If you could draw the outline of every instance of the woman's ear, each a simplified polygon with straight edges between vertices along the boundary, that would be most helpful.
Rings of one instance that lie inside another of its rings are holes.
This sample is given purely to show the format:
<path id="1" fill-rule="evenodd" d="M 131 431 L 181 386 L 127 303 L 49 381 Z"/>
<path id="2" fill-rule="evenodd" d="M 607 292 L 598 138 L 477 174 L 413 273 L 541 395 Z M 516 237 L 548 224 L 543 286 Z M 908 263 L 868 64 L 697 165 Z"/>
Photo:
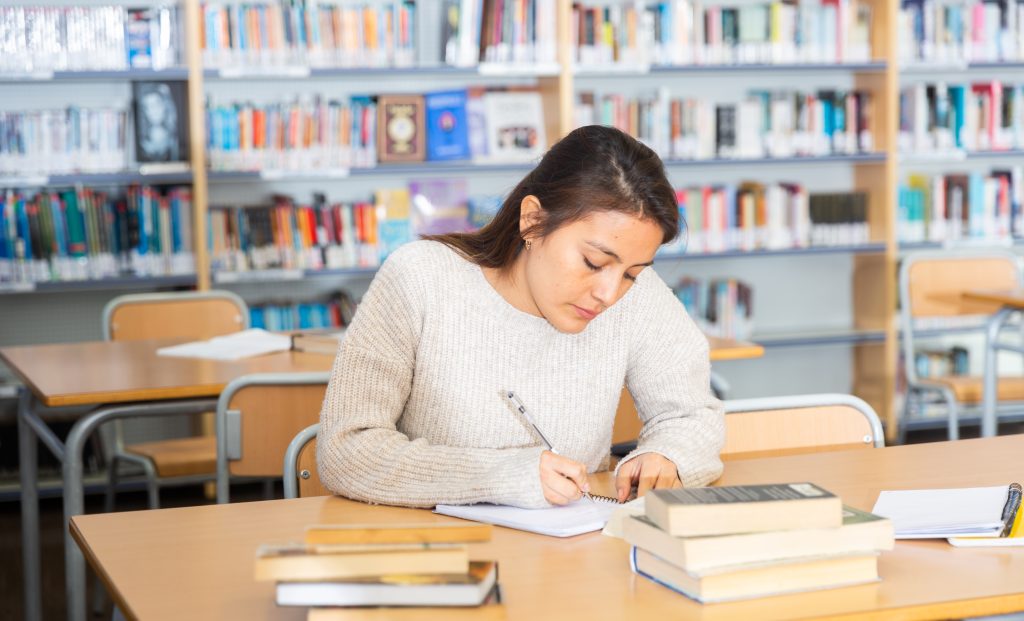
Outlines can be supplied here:
<path id="1" fill-rule="evenodd" d="M 535 195 L 528 195 L 522 199 L 520 207 L 519 229 L 521 234 L 530 228 L 540 223 L 543 216 L 540 201 Z"/>

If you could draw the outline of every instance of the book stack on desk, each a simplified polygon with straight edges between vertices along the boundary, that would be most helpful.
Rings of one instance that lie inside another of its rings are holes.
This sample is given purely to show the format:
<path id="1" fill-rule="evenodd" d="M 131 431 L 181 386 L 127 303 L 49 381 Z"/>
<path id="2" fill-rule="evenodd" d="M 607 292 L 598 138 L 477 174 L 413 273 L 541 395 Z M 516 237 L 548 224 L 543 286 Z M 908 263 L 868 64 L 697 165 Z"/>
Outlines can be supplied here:
<path id="1" fill-rule="evenodd" d="M 308 527 L 304 543 L 262 546 L 256 553 L 255 580 L 276 582 L 276 601 L 278 605 L 311 607 L 309 618 L 326 619 L 347 619 L 354 614 L 350 609 L 359 607 L 361 616 L 369 613 L 368 607 L 381 607 L 381 615 L 396 614 L 394 607 L 442 607 L 455 609 L 499 604 L 497 563 L 493 561 L 470 561 L 466 543 L 490 541 L 492 526 L 481 524 L 445 524 L 373 525 L 321 525 Z"/>
<path id="2" fill-rule="evenodd" d="M 703 603 L 727 601 L 852 585 L 878 580 L 877 559 L 879 552 L 893 548 L 893 529 L 890 520 L 840 504 L 840 498 L 811 483 L 784 484 L 657 490 L 646 495 L 645 514 L 628 517 L 623 526 L 623 538 L 633 545 L 630 562 L 634 572 Z"/>

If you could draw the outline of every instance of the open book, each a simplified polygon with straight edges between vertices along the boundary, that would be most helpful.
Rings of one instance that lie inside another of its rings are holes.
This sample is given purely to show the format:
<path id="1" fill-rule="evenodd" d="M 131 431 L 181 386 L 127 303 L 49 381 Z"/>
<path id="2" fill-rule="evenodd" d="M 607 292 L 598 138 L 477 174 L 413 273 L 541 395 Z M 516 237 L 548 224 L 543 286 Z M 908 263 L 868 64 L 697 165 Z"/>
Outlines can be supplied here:
<path id="1" fill-rule="evenodd" d="M 466 505 L 438 505 L 435 509 L 436 513 L 556 537 L 568 537 L 600 530 L 604 527 L 615 510 L 623 506 L 614 499 L 592 494 L 595 503 L 583 498 L 569 505 L 538 509 L 525 509 L 507 506 L 486 504 Z"/>
<path id="2" fill-rule="evenodd" d="M 288 335 L 271 333 L 265 330 L 256 328 L 216 337 L 206 341 L 195 341 L 161 348 L 156 351 L 159 356 L 198 358 L 226 361 L 232 361 L 274 352 L 287 351 L 291 348 L 291 340 Z"/>

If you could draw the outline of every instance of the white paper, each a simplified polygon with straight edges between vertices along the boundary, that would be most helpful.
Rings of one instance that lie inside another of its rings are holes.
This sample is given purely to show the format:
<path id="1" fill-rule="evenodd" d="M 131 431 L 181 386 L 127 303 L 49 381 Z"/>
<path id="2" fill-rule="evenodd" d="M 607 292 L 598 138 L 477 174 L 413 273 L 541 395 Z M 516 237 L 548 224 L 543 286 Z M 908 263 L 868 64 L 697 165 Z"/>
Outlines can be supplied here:
<path id="1" fill-rule="evenodd" d="M 1002 512 L 1008 496 L 1008 485 L 989 487 L 888 491 L 882 491 L 871 512 L 892 520 L 896 539 L 921 538 L 942 538 L 955 535 L 984 536 L 997 536 L 1003 527 Z"/>
<path id="2" fill-rule="evenodd" d="M 230 361 L 281 351 L 288 351 L 292 345 L 289 335 L 276 334 L 257 328 L 218 337 L 205 341 L 196 341 L 158 349 L 157 354 L 161 356 L 196 358 Z"/>
<path id="3" fill-rule="evenodd" d="M 616 503 L 599 501 L 595 503 L 583 498 L 569 505 L 540 509 L 525 509 L 507 506 L 486 504 L 466 505 L 438 505 L 435 509 L 435 513 L 557 537 L 568 537 L 603 529 L 614 511 L 624 506 Z"/>

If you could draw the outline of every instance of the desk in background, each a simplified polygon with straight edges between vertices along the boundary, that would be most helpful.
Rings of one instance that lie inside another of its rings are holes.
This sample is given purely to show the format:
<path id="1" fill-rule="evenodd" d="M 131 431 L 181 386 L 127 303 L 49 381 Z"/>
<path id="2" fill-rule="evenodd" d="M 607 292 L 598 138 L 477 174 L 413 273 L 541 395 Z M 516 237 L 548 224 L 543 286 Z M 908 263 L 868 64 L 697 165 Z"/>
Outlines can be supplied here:
<path id="1" fill-rule="evenodd" d="M 982 390 L 981 436 L 986 437 L 996 436 L 997 432 L 997 419 L 998 381 L 997 354 L 998 350 L 1014 351 L 1024 355 L 1024 348 L 1004 343 L 999 343 L 999 333 L 1009 317 L 1016 312 L 1024 311 L 1024 289 L 1004 290 L 979 289 L 962 293 L 964 301 L 997 304 L 1002 307 L 986 321 L 985 354 Z"/>
<path id="2" fill-rule="evenodd" d="M 26 620 L 35 621 L 41 618 L 40 564 L 37 475 L 37 438 L 63 463 L 64 523 L 84 511 L 81 458 L 84 444 L 94 427 L 112 414 L 153 415 L 184 412 L 202 413 L 215 410 L 218 394 L 232 380 L 247 373 L 329 371 L 334 356 L 295 352 L 283 352 L 234 362 L 162 357 L 156 355 L 156 349 L 175 343 L 171 341 L 128 341 L 124 342 L 97 342 L 0 348 L 0 357 L 26 385 L 19 399 L 18 437 L 22 506 L 22 537 Z M 66 584 L 69 619 L 85 619 L 85 566 L 79 551 L 69 536 L 65 542 Z M 50 408 L 69 406 L 96 406 L 75 423 L 64 444 L 38 415 L 39 406 Z"/>
<path id="3" fill-rule="evenodd" d="M 898 541 L 895 550 L 880 556 L 880 583 L 731 603 L 703 606 L 630 572 L 625 542 L 595 533 L 568 539 L 558 539 L 497 527 L 491 543 L 470 545 L 471 558 L 497 559 L 509 620 L 560 619 L 731 619 L 828 618 L 915 619 L 996 614 L 1024 610 L 1024 550 L 1008 548 L 957 549 L 942 541 Z M 74 516 L 71 522 L 72 534 L 122 610 L 140 619 L 304 619 L 306 609 L 276 607 L 273 584 L 253 581 L 255 552 L 258 544 L 301 540 L 305 526 L 317 523 L 386 523 L 451 521 L 428 511 L 369 505 L 332 497 L 310 498 L 121 513 Z M 1004 484 L 1023 475 L 1024 435 L 994 438 L 727 462 L 720 484 L 743 484 L 811 480 L 840 495 L 847 504 L 870 510 L 880 490 Z M 595 490 L 609 492 L 613 482 L 606 472 L 595 481 Z M 437 618 L 424 611 L 423 619 Z"/>

